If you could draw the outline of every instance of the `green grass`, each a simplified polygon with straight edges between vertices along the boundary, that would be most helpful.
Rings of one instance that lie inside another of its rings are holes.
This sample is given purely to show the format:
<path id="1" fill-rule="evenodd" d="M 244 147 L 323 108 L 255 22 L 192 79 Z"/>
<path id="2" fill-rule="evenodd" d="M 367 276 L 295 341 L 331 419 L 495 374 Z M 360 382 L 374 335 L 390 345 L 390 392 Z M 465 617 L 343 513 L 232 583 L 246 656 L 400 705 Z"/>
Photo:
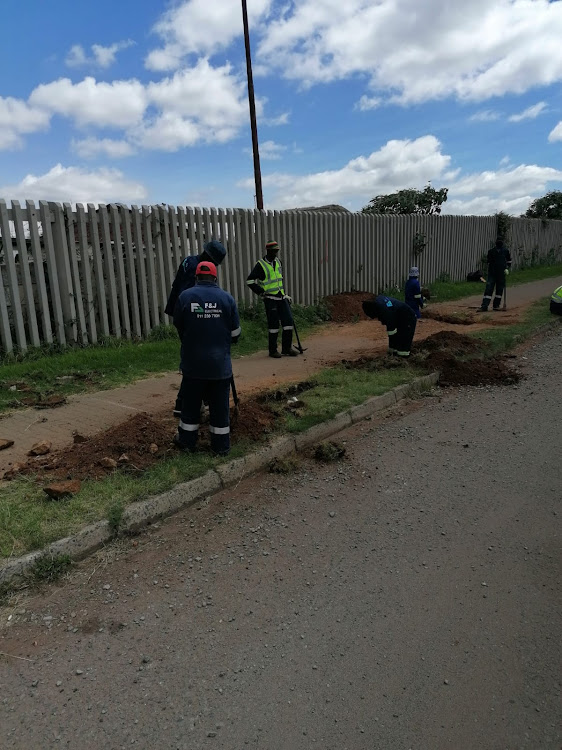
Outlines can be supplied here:
<path id="1" fill-rule="evenodd" d="M 110 338 L 95 346 L 63 349 L 53 346 L 32 350 L 24 355 L 9 355 L 0 360 L 0 412 L 18 406 L 17 400 L 36 394 L 42 397 L 52 395 L 67 395 L 95 390 L 103 390 L 124 385 L 145 377 L 176 371 L 179 364 L 179 341 L 174 326 L 160 326 L 153 330 L 147 340 L 131 341 Z M 243 334 L 232 350 L 233 359 L 267 348 L 267 326 L 263 304 L 255 307 L 244 307 L 241 311 Z M 326 310 L 320 306 L 306 307 L 295 305 L 293 311 L 299 334 L 303 335 L 326 320 Z M 23 387 L 31 388 L 29 392 L 19 390 Z M 16 383 L 18 391 L 9 390 Z M 59 380 L 69 376 L 73 379 Z"/>
<path id="2" fill-rule="evenodd" d="M 32 477 L 19 477 L 0 486 L 0 558 L 20 555 L 39 548 L 75 532 L 87 524 L 107 518 L 116 532 L 120 521 L 121 509 L 129 504 L 166 491 L 179 483 L 194 479 L 225 460 L 204 453 L 191 455 L 179 454 L 156 464 L 136 478 L 119 471 L 102 480 L 83 481 L 81 491 L 67 500 L 50 501 Z M 249 445 L 239 444 L 233 447 L 230 458 L 235 458 L 247 451 Z"/>
<path id="3" fill-rule="evenodd" d="M 531 336 L 538 330 L 547 325 L 560 326 L 562 321 L 549 311 L 549 298 L 545 298 L 532 304 L 526 311 L 521 322 L 510 326 L 498 326 L 471 334 L 476 338 L 486 342 L 489 346 L 489 354 L 491 355 L 505 351 L 508 351 Z"/>
<path id="4" fill-rule="evenodd" d="M 468 282 L 455 282 L 444 280 L 434 282 L 428 286 L 431 292 L 431 302 L 438 302 L 452 301 L 466 297 L 479 295 L 483 294 L 484 284 L 481 282 L 472 283 Z M 556 276 L 562 275 L 562 264 L 538 266 L 515 271 L 509 275 L 508 280 L 509 286 L 532 282 Z"/>
<path id="5" fill-rule="evenodd" d="M 304 413 L 301 419 L 292 414 L 288 414 L 285 419 L 285 430 L 294 433 L 301 432 L 316 424 L 328 420 L 340 412 L 363 402 L 370 397 L 380 395 L 397 386 L 410 381 L 421 374 L 422 372 L 405 365 L 397 368 L 372 370 L 366 369 L 348 369 L 342 366 L 326 369 L 313 378 L 314 387 L 300 394 L 299 399 L 305 403 Z"/>

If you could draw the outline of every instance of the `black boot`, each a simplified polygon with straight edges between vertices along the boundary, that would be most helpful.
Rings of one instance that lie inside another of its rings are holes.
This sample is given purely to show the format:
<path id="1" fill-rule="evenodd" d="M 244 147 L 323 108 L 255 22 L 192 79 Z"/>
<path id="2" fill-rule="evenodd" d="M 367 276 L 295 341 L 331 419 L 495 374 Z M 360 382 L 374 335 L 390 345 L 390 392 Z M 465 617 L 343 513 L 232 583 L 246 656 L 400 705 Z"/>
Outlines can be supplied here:
<path id="1" fill-rule="evenodd" d="M 275 358 L 280 358 L 281 356 L 277 349 L 277 342 L 278 334 L 276 331 L 275 333 L 269 332 L 269 346 L 268 344 L 269 352 L 269 356 Z"/>
<path id="2" fill-rule="evenodd" d="M 282 335 L 282 356 L 298 356 L 297 352 L 292 348 L 292 340 L 293 330 L 292 329 L 288 330 L 283 330 Z"/>

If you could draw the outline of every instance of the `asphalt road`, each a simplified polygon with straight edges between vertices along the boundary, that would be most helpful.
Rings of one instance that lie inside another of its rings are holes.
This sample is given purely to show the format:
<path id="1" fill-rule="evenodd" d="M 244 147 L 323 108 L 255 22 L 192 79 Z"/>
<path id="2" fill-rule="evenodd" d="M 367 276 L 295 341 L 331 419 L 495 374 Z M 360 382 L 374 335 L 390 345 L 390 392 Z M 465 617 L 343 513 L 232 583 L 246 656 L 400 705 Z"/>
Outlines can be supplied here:
<path id="1" fill-rule="evenodd" d="M 516 363 L 528 374 L 518 387 L 469 389 L 433 395 L 378 422 L 364 422 L 338 437 L 346 442 L 347 456 L 342 462 L 323 466 L 304 458 L 298 470 L 285 476 L 264 474 L 167 521 L 134 540 L 125 540 L 78 566 L 66 580 L 32 597 L 22 597 L 1 614 L 0 656 L 0 748 L 225 748 L 356 750 L 558 750 L 562 744 L 560 690 L 560 525 L 562 390 L 562 337 L 559 333 L 530 348 Z"/>

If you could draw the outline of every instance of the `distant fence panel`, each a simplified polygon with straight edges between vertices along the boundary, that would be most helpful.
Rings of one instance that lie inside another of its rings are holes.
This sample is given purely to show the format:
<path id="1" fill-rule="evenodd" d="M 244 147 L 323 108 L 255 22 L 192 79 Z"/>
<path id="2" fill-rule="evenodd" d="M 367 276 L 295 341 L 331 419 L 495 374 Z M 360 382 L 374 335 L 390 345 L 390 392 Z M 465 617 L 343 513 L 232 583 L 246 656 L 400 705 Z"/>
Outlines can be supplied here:
<path id="1" fill-rule="evenodd" d="M 496 217 L 363 215 L 350 213 L 177 207 L 168 206 L 72 205 L 41 201 L 38 208 L 28 200 L 23 209 L 17 201 L 0 201 L 0 351 L 8 352 L 46 343 L 96 343 L 101 336 L 146 337 L 154 327 L 171 321 L 164 311 L 171 284 L 184 256 L 202 253 L 205 243 L 215 237 L 228 248 L 227 258 L 219 270 L 219 283 L 240 302 L 250 303 L 255 300 L 245 281 L 270 238 L 280 242 L 286 292 L 298 303 L 311 304 L 326 296 L 347 291 L 377 291 L 402 288 L 410 265 L 418 265 L 423 283 L 430 283 L 442 276 L 451 280 L 462 280 L 470 270 L 485 269 L 485 257 L 496 236 Z M 543 262 L 562 262 L 562 222 L 512 218 L 509 239 L 515 268 Z"/>

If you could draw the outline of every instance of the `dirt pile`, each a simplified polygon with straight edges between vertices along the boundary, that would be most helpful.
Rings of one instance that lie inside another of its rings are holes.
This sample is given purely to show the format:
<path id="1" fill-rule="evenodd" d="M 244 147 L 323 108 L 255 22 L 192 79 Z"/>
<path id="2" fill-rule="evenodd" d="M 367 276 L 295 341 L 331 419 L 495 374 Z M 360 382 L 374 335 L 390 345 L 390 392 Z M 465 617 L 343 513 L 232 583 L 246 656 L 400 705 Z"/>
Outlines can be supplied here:
<path id="1" fill-rule="evenodd" d="M 454 332 L 446 332 L 442 331 L 415 345 L 416 362 L 422 362 L 427 369 L 433 371 L 440 371 L 440 386 L 464 386 L 509 385 L 520 381 L 520 375 L 508 365 L 504 357 L 488 358 L 484 356 L 487 348 L 485 343 Z"/>
<path id="2" fill-rule="evenodd" d="M 483 352 L 485 346 L 482 342 L 454 331 L 441 331 L 413 345 L 413 353 L 433 353 L 439 351 L 445 351 L 452 356 L 459 357 L 468 356 Z"/>
<path id="3" fill-rule="evenodd" d="M 356 322 L 359 320 L 369 320 L 362 310 L 362 302 L 368 300 L 373 299 L 373 294 L 369 292 L 358 292 L 344 293 L 329 296 L 323 299 L 330 313 L 331 321 L 338 323 L 343 323 Z"/>
<path id="4" fill-rule="evenodd" d="M 454 313 L 441 312 L 432 308 L 428 308 L 423 310 L 422 314 L 423 318 L 434 320 L 455 325 L 472 325 L 476 322 L 473 315 L 463 312 Z"/>
<path id="5" fill-rule="evenodd" d="M 4 478 L 12 478 L 18 474 L 38 474 L 43 480 L 90 479 L 102 479 L 117 470 L 123 472 L 137 475 L 177 451 L 172 441 L 177 429 L 177 420 L 168 411 L 158 415 L 139 414 L 116 426 L 91 438 L 78 437 L 74 444 L 66 449 L 31 458 L 23 464 L 19 465 L 14 473 L 10 473 Z M 242 440 L 257 441 L 272 431 L 276 417 L 268 405 L 260 403 L 255 400 L 241 401 L 238 412 L 231 410 L 231 426 L 233 442 Z M 199 444 L 202 450 L 209 449 L 209 436 L 206 421 L 201 426 Z"/>

